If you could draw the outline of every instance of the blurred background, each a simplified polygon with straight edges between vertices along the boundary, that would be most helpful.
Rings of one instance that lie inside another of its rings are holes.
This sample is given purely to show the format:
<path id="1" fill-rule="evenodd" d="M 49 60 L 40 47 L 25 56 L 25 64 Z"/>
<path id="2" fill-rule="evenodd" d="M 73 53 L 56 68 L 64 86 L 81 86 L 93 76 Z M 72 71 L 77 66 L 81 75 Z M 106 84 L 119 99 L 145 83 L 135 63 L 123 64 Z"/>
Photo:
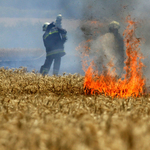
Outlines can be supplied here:
<path id="1" fill-rule="evenodd" d="M 121 26 L 120 33 L 122 34 L 125 29 L 127 25 L 125 21 L 127 16 L 129 15 L 138 22 L 138 26 L 136 30 L 136 36 L 143 39 L 143 43 L 141 45 L 141 50 L 145 57 L 146 57 L 143 61 L 146 66 L 147 66 L 144 71 L 145 76 L 148 78 L 150 73 L 149 68 L 149 60 L 150 32 L 149 34 L 150 26 L 150 8 L 150 0 L 125 0 L 127 1 L 121 0 L 81 0 L 72 1 L 68 0 L 35 0 L 11 0 L 3 1 L 5 0 L 0 0 L 0 63 L 0 67 L 17 68 L 21 66 L 27 67 L 27 71 L 37 70 L 38 72 L 45 59 L 45 49 L 43 44 L 42 35 L 43 35 L 42 28 L 43 24 L 48 21 L 49 22 L 55 21 L 55 19 L 58 13 L 61 13 L 63 17 L 62 24 L 63 22 L 63 28 L 67 30 L 68 34 L 68 40 L 65 44 L 65 48 L 66 54 L 62 59 L 60 74 L 64 72 L 73 74 L 78 73 L 84 75 L 81 62 L 80 53 L 76 50 L 80 43 L 83 41 L 100 36 L 108 32 L 108 25 L 111 21 L 115 20 L 119 22 Z M 49 74 L 52 75 L 52 67 Z"/>

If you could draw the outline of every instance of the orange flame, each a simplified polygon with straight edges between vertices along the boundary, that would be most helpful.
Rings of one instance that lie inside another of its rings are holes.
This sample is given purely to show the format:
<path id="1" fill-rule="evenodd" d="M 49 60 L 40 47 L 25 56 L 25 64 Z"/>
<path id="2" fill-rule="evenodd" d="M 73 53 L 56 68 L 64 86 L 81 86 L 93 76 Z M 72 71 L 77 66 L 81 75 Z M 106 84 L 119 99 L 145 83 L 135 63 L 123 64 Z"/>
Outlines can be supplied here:
<path id="1" fill-rule="evenodd" d="M 126 74 L 121 76 L 125 79 L 118 79 L 114 76 L 111 75 L 109 69 L 108 72 L 103 71 L 101 75 L 97 74 L 99 73 L 93 69 L 95 65 L 93 61 L 91 64 L 85 72 L 85 77 L 84 84 L 85 94 L 104 94 L 108 96 L 125 98 L 133 96 L 134 97 L 138 97 L 144 94 L 145 79 L 143 76 L 142 67 L 143 69 L 144 65 L 141 60 L 144 59 L 139 47 L 141 43 L 140 39 L 135 37 L 135 30 L 137 27 L 137 22 L 133 21 L 129 15 L 126 20 L 128 24 L 128 25 L 125 31 L 123 32 L 124 40 L 126 48 L 126 53 L 127 57 L 124 63 L 125 63 L 126 66 L 124 67 L 125 73 Z"/>

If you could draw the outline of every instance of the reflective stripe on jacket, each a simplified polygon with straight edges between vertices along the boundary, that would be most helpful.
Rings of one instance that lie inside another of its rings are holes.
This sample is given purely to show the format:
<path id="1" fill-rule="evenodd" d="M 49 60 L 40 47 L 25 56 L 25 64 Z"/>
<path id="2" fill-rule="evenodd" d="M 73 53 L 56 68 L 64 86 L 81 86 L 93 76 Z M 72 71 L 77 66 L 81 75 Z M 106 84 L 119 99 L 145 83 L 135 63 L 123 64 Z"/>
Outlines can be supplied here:
<path id="1" fill-rule="evenodd" d="M 55 34 L 53 33 L 58 33 L 58 30 L 54 30 L 56 31 L 50 32 L 44 35 L 46 36 L 42 37 L 44 38 L 44 40 L 50 35 Z"/>
<path id="2" fill-rule="evenodd" d="M 46 56 L 50 56 L 50 55 L 62 53 L 64 56 L 65 54 L 65 53 L 64 49 L 54 49 L 56 50 L 52 50 L 48 52 L 47 52 Z"/>

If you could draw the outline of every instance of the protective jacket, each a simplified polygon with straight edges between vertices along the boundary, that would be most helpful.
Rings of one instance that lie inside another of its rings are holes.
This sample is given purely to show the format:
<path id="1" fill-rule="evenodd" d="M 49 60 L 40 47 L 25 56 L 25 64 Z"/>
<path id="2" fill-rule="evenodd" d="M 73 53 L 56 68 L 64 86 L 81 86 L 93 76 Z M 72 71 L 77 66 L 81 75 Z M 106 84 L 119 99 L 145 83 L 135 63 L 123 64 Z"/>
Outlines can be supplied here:
<path id="1" fill-rule="evenodd" d="M 53 22 L 47 27 L 46 31 L 43 36 L 43 41 L 46 48 L 47 56 L 49 56 L 55 54 L 60 54 L 58 55 L 63 56 L 65 55 L 64 48 L 64 43 L 65 43 L 67 39 L 66 34 L 67 36 L 67 31 L 64 29 L 57 27 L 56 27 L 54 22 Z"/>
<path id="2" fill-rule="evenodd" d="M 125 53 L 124 48 L 124 43 L 123 38 L 119 33 L 115 34 L 111 32 L 109 32 L 101 36 L 97 37 L 97 39 L 91 42 L 91 47 L 92 51 L 90 51 L 90 57 L 93 58 L 99 72 L 100 71 L 101 72 L 105 70 L 103 69 L 109 70 L 112 74 L 110 75 L 114 75 L 116 74 L 121 77 L 123 71 L 124 63 L 124 57 Z M 113 70 L 115 69 L 116 71 L 114 72 Z"/>

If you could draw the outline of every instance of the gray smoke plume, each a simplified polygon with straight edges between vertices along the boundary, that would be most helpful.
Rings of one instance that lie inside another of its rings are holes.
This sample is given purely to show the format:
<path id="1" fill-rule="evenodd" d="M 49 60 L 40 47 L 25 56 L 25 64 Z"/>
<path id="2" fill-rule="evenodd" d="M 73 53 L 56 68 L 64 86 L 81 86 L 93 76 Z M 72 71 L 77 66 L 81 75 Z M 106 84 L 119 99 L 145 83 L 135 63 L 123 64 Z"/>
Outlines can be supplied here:
<path id="1" fill-rule="evenodd" d="M 102 43 L 98 42 L 108 31 L 108 24 L 112 21 L 114 20 L 119 22 L 121 26 L 120 31 L 121 36 L 127 25 L 125 21 L 127 16 L 130 15 L 132 19 L 138 22 L 138 27 L 135 32 L 136 32 L 136 34 L 137 38 L 141 38 L 145 40 L 145 42 L 141 43 L 141 47 L 140 47 L 143 54 L 143 55 L 147 57 L 143 62 L 147 67 L 144 71 L 144 75 L 148 78 L 150 73 L 149 70 L 149 52 L 150 36 L 148 31 L 150 30 L 150 24 L 149 20 L 150 16 L 148 15 L 150 11 L 149 9 L 150 3 L 148 0 L 141 1 L 139 0 L 132 0 L 134 1 L 126 0 L 127 1 L 119 0 L 121 1 L 115 0 L 94 0 L 96 1 L 89 0 L 85 0 L 83 5 L 82 14 L 82 18 L 80 24 L 80 28 L 83 33 L 83 36 L 85 40 L 92 39 L 93 41 L 88 45 L 91 47 L 91 51 L 98 48 L 101 49 Z M 95 24 L 91 23 L 93 21 L 98 21 L 96 22 L 100 24 L 97 28 Z M 108 51 L 108 55 L 112 54 Z M 119 59 L 118 57 L 116 56 L 117 59 Z M 99 55 L 101 55 L 100 52 Z"/>
<path id="2" fill-rule="evenodd" d="M 53 1 L 45 0 L 46 1 L 40 0 L 11 0 L 3 1 L 5 0 L 0 0 L 0 17 L 9 17 L 14 18 L 18 17 L 23 18 L 29 18 L 33 22 L 33 18 L 37 18 L 41 19 L 45 18 L 45 20 L 50 22 L 54 20 L 58 13 L 62 13 L 63 17 L 63 26 L 68 32 L 68 40 L 65 46 L 65 50 L 68 54 L 62 59 L 61 72 L 65 72 L 66 71 L 72 73 L 78 72 L 82 72 L 81 60 L 77 56 L 76 48 L 81 42 L 85 40 L 92 39 L 92 48 L 94 45 L 94 39 L 95 41 L 108 32 L 108 25 L 111 21 L 115 20 L 119 22 L 121 26 L 119 31 L 121 35 L 126 27 L 125 19 L 129 14 L 133 18 L 140 22 L 140 25 L 136 31 L 137 37 L 141 37 L 145 38 L 145 43 L 143 43 L 141 47 L 143 54 L 148 57 L 143 61 L 147 67 L 145 73 L 147 76 L 150 74 L 148 70 L 149 58 L 149 43 L 150 37 L 149 33 L 150 25 L 149 21 L 150 17 L 149 15 L 150 9 L 149 11 L 150 4 L 149 0 L 125 0 L 127 1 L 121 0 L 78 0 L 74 1 L 66 0 L 57 0 Z M 45 21 L 41 21 L 37 24 L 36 29 L 29 28 L 21 29 L 25 22 L 17 22 L 20 26 L 17 30 L 13 30 L 13 28 L 9 31 L 2 33 L 3 35 L 2 41 L 5 39 L 9 39 L 5 41 L 6 48 L 24 48 L 27 46 L 27 48 L 39 48 L 43 49 L 43 54 L 45 49 L 43 45 L 42 36 L 42 26 Z M 36 68 L 40 67 L 41 62 L 36 64 Z M 45 57 L 43 57 L 42 61 L 44 64 Z M 69 26 L 75 26 L 71 30 Z M 1 48 L 5 48 L 4 46 L 2 47 L 3 41 L 1 44 Z M 11 33 L 7 37 L 7 32 Z M 71 21 L 74 24 L 70 24 Z M 69 59 L 70 63 L 67 63 Z M 91 21 L 96 21 L 95 23 Z"/>

